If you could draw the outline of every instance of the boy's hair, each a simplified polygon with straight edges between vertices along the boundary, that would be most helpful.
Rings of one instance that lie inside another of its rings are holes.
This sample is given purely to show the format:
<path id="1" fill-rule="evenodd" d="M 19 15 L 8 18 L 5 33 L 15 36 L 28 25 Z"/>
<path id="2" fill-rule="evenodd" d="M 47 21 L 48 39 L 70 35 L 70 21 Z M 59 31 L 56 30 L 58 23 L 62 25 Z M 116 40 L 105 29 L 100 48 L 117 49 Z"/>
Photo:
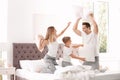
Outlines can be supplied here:
<path id="1" fill-rule="evenodd" d="M 65 36 L 67 37 L 63 37 L 62 42 L 63 40 L 64 44 L 71 39 L 69 36 Z"/>

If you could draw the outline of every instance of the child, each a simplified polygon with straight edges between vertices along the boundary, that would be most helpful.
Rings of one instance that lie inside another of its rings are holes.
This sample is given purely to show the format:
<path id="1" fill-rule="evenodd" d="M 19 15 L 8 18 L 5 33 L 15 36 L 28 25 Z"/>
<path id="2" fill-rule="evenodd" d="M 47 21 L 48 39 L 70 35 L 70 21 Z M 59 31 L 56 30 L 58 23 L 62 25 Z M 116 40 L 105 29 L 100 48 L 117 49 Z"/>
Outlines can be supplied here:
<path id="1" fill-rule="evenodd" d="M 67 36 L 68 37 L 63 37 L 63 39 L 62 40 L 65 45 L 63 49 L 63 56 L 62 67 L 64 67 L 72 65 L 71 61 L 71 57 L 74 58 L 84 61 L 85 61 L 85 58 L 75 55 L 72 50 L 72 47 L 75 48 L 82 46 L 81 44 L 76 46 L 72 46 L 71 48 L 71 38 Z"/>

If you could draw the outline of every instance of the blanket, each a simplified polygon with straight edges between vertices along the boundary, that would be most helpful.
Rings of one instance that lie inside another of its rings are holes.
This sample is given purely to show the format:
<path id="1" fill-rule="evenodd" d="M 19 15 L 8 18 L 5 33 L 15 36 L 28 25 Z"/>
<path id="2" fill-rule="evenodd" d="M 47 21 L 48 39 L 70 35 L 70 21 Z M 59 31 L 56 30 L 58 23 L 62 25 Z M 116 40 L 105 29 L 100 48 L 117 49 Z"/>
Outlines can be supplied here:
<path id="1" fill-rule="evenodd" d="M 54 77 L 55 75 L 55 80 L 90 80 L 90 78 L 94 78 L 95 76 L 95 74 L 93 70 L 91 70 L 89 66 L 78 65 L 76 66 L 69 66 L 57 69 L 55 72 Z"/>

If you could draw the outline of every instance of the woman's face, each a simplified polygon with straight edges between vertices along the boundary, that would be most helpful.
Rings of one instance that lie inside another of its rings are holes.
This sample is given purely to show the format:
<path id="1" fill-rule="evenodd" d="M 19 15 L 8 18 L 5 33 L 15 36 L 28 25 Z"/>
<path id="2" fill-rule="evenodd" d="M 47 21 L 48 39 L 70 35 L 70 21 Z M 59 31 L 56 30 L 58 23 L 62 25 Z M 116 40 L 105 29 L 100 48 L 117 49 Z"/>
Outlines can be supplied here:
<path id="1" fill-rule="evenodd" d="M 56 31 L 57 32 L 55 28 L 54 30 L 54 34 L 56 35 Z"/>

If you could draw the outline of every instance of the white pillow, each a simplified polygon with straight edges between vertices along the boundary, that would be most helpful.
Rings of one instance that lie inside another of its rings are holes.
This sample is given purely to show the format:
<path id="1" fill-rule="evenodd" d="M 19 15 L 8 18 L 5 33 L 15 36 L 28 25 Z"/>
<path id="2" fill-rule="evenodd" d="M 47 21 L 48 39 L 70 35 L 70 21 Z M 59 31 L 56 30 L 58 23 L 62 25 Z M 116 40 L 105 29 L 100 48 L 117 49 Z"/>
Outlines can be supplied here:
<path id="1" fill-rule="evenodd" d="M 58 65 L 58 66 L 62 66 L 62 64 L 63 58 L 59 58 L 59 60 L 56 60 L 56 61 Z"/>
<path id="2" fill-rule="evenodd" d="M 40 72 L 42 68 L 43 69 L 45 66 L 45 64 L 43 60 L 42 59 L 40 60 L 20 60 L 20 65 L 22 69 L 24 69 L 28 70 L 32 72 Z"/>
<path id="3" fill-rule="evenodd" d="M 19 61 L 20 65 L 20 66 L 22 69 L 29 70 L 29 60 L 21 60 Z"/>
<path id="4" fill-rule="evenodd" d="M 71 62 L 73 66 L 80 65 L 82 65 L 82 61 L 81 61 L 77 59 L 71 58 Z"/>

